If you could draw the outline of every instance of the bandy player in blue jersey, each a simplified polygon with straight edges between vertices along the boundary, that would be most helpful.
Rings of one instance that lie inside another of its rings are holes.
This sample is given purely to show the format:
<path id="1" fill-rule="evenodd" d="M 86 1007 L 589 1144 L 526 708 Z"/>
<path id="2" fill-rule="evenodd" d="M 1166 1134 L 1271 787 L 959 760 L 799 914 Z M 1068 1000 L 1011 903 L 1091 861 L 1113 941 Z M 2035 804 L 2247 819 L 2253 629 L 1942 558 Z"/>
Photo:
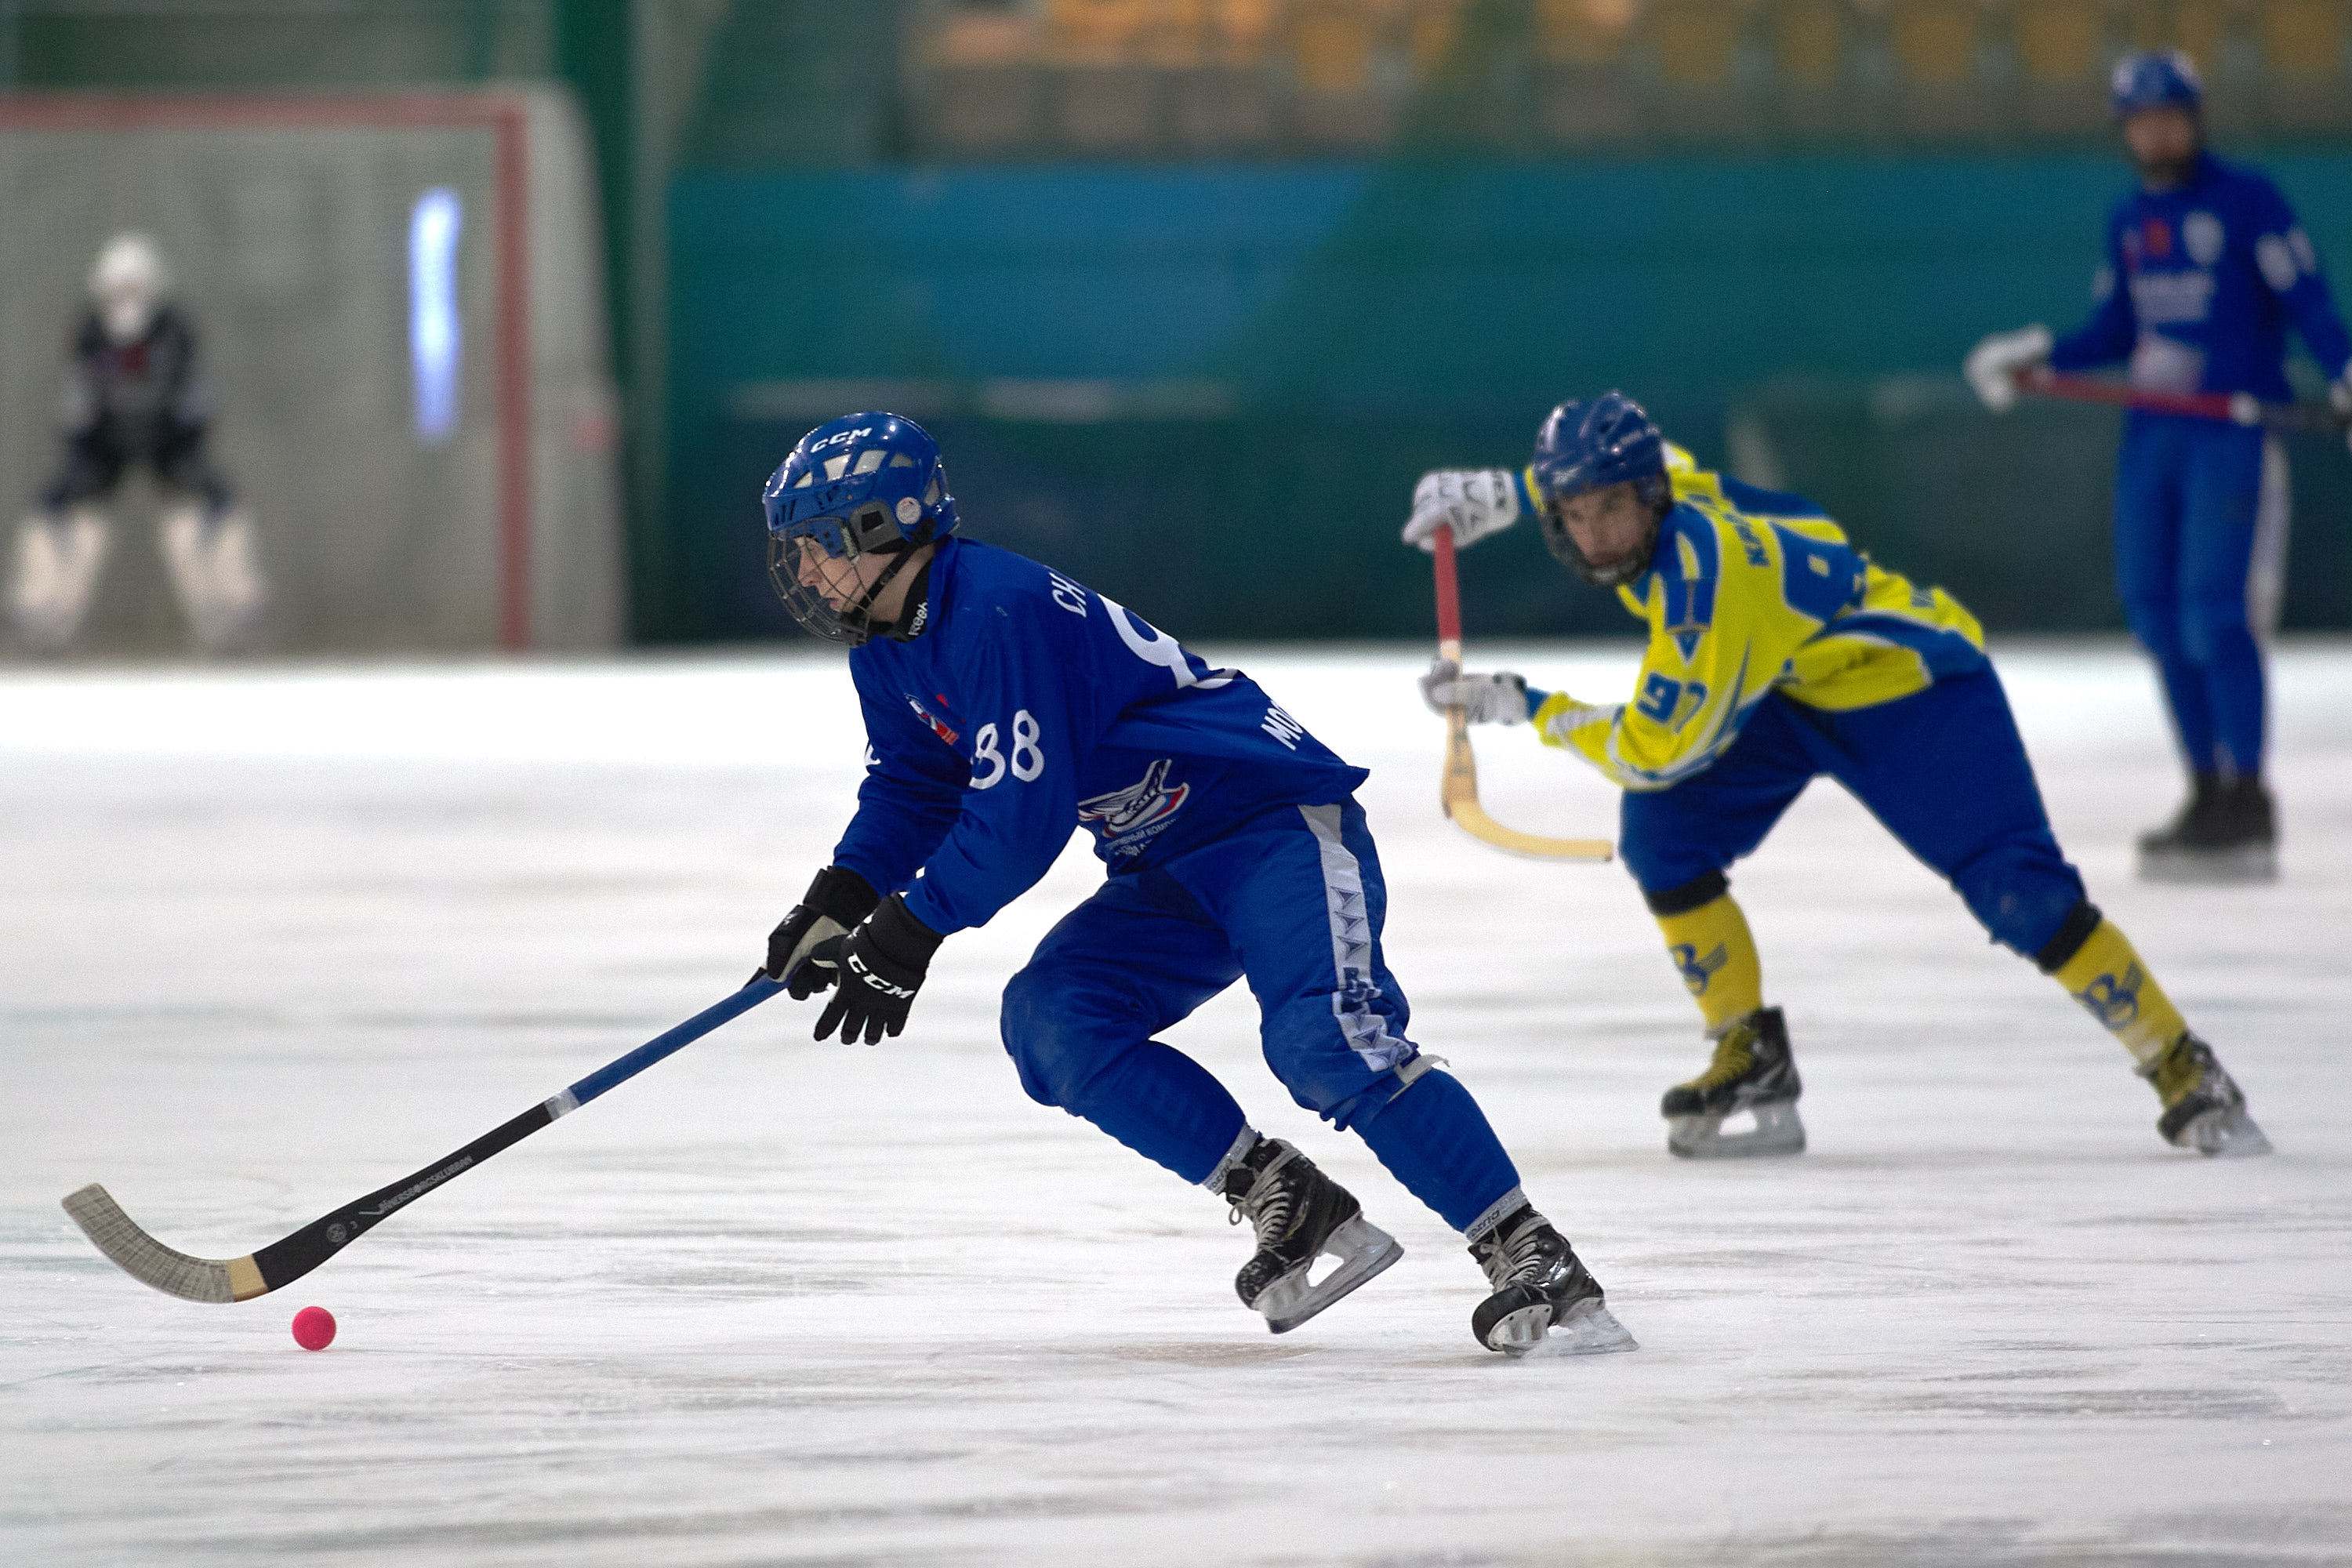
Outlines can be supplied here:
<path id="1" fill-rule="evenodd" d="M 829 422 L 806 435 L 765 487 L 772 573 L 793 616 L 810 632 L 846 645 L 870 742 L 856 811 L 828 864 L 772 936 L 763 969 L 802 999 L 832 989 L 814 1034 L 871 1043 L 901 1033 L 940 943 L 986 921 L 1042 878 L 1082 824 L 1109 871 L 1103 888 L 1058 923 L 1003 994 L 1002 1031 L 1024 1088 L 1222 1198 L 1254 1225 L 1257 1249 L 1235 1279 L 1239 1296 L 1279 1333 L 1303 1322 L 1395 1262 L 1399 1244 L 1362 1217 L 1358 1201 L 1286 1142 L 1262 1137 L 1216 1078 L 1155 1036 L 1244 977 L 1261 1004 L 1264 1057 L 1298 1104 L 1360 1135 L 1400 1182 L 1465 1236 L 1493 1289 L 1473 1313 L 1474 1334 L 1493 1351 L 1633 1349 L 1570 1245 L 1527 1201 L 1516 1169 L 1469 1092 L 1405 1035 L 1410 1007 L 1380 948 L 1387 898 L 1372 838 L 1352 793 L 1368 775 L 1330 752 L 1240 670 L 1213 668 L 1112 600 L 1018 554 L 962 540 L 938 446 L 911 420 L 868 412 Z M 1327 1279 L 1309 1282 L 1319 1255 L 1338 1260 Z"/>
<path id="2" fill-rule="evenodd" d="M 2134 385 L 2153 392 L 2246 394 L 2266 401 L 2291 396 L 2284 368 L 2287 330 L 2294 327 L 2326 377 L 2338 409 L 2352 412 L 2352 340 L 2336 312 L 2312 243 L 2275 185 L 2258 172 L 2218 160 L 2203 148 L 2199 77 L 2185 55 L 2167 50 L 2126 56 L 2115 69 L 2111 100 L 2140 181 L 2109 213 L 2091 319 L 2060 338 L 2038 325 L 1986 338 L 1969 357 L 1968 375 L 1990 407 L 2004 411 L 2016 398 L 2016 373 L 2042 363 L 2064 372 L 2127 361 Z M 2263 781 L 2265 700 L 2263 643 L 2274 622 L 2283 580 L 2288 508 L 2286 460 L 2277 439 L 2256 427 L 2137 410 L 2127 416 L 2113 507 L 2118 584 L 2134 634 L 2154 657 L 2191 780 L 2190 799 L 2174 821 L 2140 839 L 2142 875 L 2167 880 L 2262 880 L 2275 875 L 2273 805 Z"/>

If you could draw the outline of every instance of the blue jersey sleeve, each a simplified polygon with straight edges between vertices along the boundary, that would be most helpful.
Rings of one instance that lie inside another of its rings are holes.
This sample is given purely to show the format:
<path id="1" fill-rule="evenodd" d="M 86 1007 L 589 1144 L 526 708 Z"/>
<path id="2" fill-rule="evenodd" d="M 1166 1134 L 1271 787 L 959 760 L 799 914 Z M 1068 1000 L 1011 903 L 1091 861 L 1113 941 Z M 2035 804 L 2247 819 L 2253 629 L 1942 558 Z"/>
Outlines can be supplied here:
<path id="1" fill-rule="evenodd" d="M 2120 237 L 2126 216 L 2120 210 L 2110 214 L 2106 227 L 2103 261 L 2094 279 L 2094 312 L 2082 325 L 2056 339 L 2048 361 L 2054 370 L 2071 372 L 2113 363 L 2129 358 L 2138 336 L 2137 324 L 2124 271 Z"/>
<path id="2" fill-rule="evenodd" d="M 2332 380 L 2352 374 L 2352 341 L 2335 304 L 2315 247 L 2281 192 L 2265 178 L 2251 183 L 2255 235 L 2252 250 L 2257 272 L 2297 329 L 2324 374 Z"/>
<path id="3" fill-rule="evenodd" d="M 906 903 L 916 918 L 942 935 L 982 924 L 1040 879 L 1058 858 L 1076 826 L 1076 777 L 1100 729 L 1099 695 L 1087 681 L 1085 651 L 1033 596 L 1008 595 L 985 607 L 1003 613 L 978 618 L 989 630 L 961 650 L 967 719 L 974 727 L 961 748 L 969 768 L 952 825 L 927 858 Z"/>
<path id="4" fill-rule="evenodd" d="M 961 809 L 964 772 L 960 756 L 928 730 L 891 694 L 875 690 L 853 670 L 868 733 L 867 771 L 859 789 L 857 811 L 834 852 L 833 863 L 856 872 L 882 895 L 906 889 L 950 829 Z"/>

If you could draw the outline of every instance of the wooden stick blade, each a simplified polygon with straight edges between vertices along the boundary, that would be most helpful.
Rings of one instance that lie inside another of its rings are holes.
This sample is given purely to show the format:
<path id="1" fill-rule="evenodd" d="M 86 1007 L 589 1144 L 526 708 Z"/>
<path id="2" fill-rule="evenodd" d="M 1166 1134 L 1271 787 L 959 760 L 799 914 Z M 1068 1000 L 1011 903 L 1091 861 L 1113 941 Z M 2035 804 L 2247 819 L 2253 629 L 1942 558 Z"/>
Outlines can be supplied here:
<path id="1" fill-rule="evenodd" d="M 1613 846 L 1606 839 L 1561 839 L 1524 833 L 1497 823 L 1474 799 L 1455 803 L 1449 814 L 1452 820 L 1472 837 L 1506 852 L 1538 859 L 1606 862 L 1613 858 Z"/>
<path id="2" fill-rule="evenodd" d="M 1606 862 L 1613 858 L 1613 847 L 1605 839 L 1561 839 L 1529 834 L 1502 826 L 1484 811 L 1478 797 L 1475 755 L 1469 740 L 1465 716 L 1458 710 L 1449 712 L 1449 731 L 1445 760 L 1441 783 L 1441 798 L 1445 814 L 1469 835 L 1507 852 L 1538 859 Z"/>
<path id="3" fill-rule="evenodd" d="M 66 1212 L 102 1254 L 135 1279 L 164 1293 L 188 1300 L 209 1303 L 226 1303 L 259 1296 L 268 1289 L 251 1257 L 229 1260 L 211 1260 L 183 1254 L 158 1242 L 132 1220 L 100 1185 L 92 1183 L 61 1201 Z"/>

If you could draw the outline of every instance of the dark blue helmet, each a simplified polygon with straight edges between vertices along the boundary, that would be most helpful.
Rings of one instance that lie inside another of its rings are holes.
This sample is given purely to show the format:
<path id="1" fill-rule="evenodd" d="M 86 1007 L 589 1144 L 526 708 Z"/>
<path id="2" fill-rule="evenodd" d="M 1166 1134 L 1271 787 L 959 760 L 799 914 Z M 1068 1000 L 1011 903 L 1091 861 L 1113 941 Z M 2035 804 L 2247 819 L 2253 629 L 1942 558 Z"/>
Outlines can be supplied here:
<path id="1" fill-rule="evenodd" d="M 799 580 L 803 541 L 832 560 L 901 554 L 954 531 L 959 523 L 939 447 L 930 436 L 911 419 L 879 411 L 850 415 L 821 425 L 803 436 L 763 489 L 762 500 L 771 542 L 769 569 L 777 590 L 795 619 L 812 634 L 854 646 L 866 642 L 874 630 L 866 610 L 904 564 L 894 562 L 856 602 L 836 610 L 819 592 Z"/>
<path id="2" fill-rule="evenodd" d="M 1660 521 L 1673 503 L 1663 433 L 1640 405 L 1615 390 L 1591 401 L 1570 400 L 1554 408 L 1538 431 L 1531 467 L 1532 489 L 1545 542 L 1558 559 L 1595 585 L 1611 586 L 1632 580 L 1647 569 L 1657 534 L 1654 521 L 1646 547 L 1608 563 L 1596 564 L 1584 554 L 1559 518 L 1559 504 L 1587 492 L 1622 482 L 1633 482 L 1638 498 Z"/>
<path id="3" fill-rule="evenodd" d="M 2114 68 L 2109 86 L 2113 115 L 2118 120 L 2141 110 L 2172 104 L 2198 113 L 2201 109 L 2202 85 L 2195 66 L 2187 55 L 2178 49 L 2136 51 L 2121 58 Z"/>

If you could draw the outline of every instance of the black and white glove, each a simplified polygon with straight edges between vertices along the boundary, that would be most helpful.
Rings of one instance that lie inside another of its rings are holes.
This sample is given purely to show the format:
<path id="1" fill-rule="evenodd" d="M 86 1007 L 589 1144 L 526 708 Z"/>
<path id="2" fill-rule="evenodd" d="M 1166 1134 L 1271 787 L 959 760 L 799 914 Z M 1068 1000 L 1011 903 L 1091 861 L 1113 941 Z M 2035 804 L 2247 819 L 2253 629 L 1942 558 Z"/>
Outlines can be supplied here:
<path id="1" fill-rule="evenodd" d="M 2007 412 L 2018 400 L 2018 375 L 2047 360 L 2054 342 L 2048 328 L 2038 323 L 2016 331 L 1991 334 L 1979 341 L 1964 361 L 1964 375 L 1988 409 L 1997 414 Z"/>
<path id="2" fill-rule="evenodd" d="M 860 874 L 837 867 L 827 867 L 817 874 L 801 900 L 770 935 L 766 959 L 759 973 L 774 980 L 787 981 L 791 996 L 799 1001 L 831 987 L 837 977 L 836 970 L 806 961 L 820 944 L 847 933 L 873 913 L 880 897 Z"/>
<path id="3" fill-rule="evenodd" d="M 1403 542 L 1432 552 L 1435 548 L 1433 535 L 1441 526 L 1451 527 L 1457 549 L 1509 527 L 1520 515 L 1517 489 L 1511 472 L 1502 469 L 1465 470 L 1444 469 L 1425 473 L 1415 486 L 1411 516 L 1402 531 Z"/>
<path id="4" fill-rule="evenodd" d="M 2347 422 L 2345 430 L 2347 446 L 2352 446 L 2352 366 L 2347 366 L 2346 373 L 2331 384 L 2329 390 L 2329 403 L 2339 418 Z"/>
<path id="5" fill-rule="evenodd" d="M 868 1046 L 900 1034 L 933 953 L 944 939 L 912 916 L 899 895 L 892 895 L 857 931 L 830 939 L 811 952 L 810 964 L 829 966 L 839 975 L 839 988 L 820 1016 L 813 1038 L 824 1040 L 838 1030 L 842 1043 L 856 1043 L 861 1035 Z"/>
<path id="6" fill-rule="evenodd" d="M 1425 705 L 1441 716 L 1456 708 L 1463 710 L 1469 722 L 1513 724 L 1528 721 L 1524 678 L 1513 672 L 1464 673 L 1454 660 L 1434 659 L 1428 672 L 1418 679 Z"/>

